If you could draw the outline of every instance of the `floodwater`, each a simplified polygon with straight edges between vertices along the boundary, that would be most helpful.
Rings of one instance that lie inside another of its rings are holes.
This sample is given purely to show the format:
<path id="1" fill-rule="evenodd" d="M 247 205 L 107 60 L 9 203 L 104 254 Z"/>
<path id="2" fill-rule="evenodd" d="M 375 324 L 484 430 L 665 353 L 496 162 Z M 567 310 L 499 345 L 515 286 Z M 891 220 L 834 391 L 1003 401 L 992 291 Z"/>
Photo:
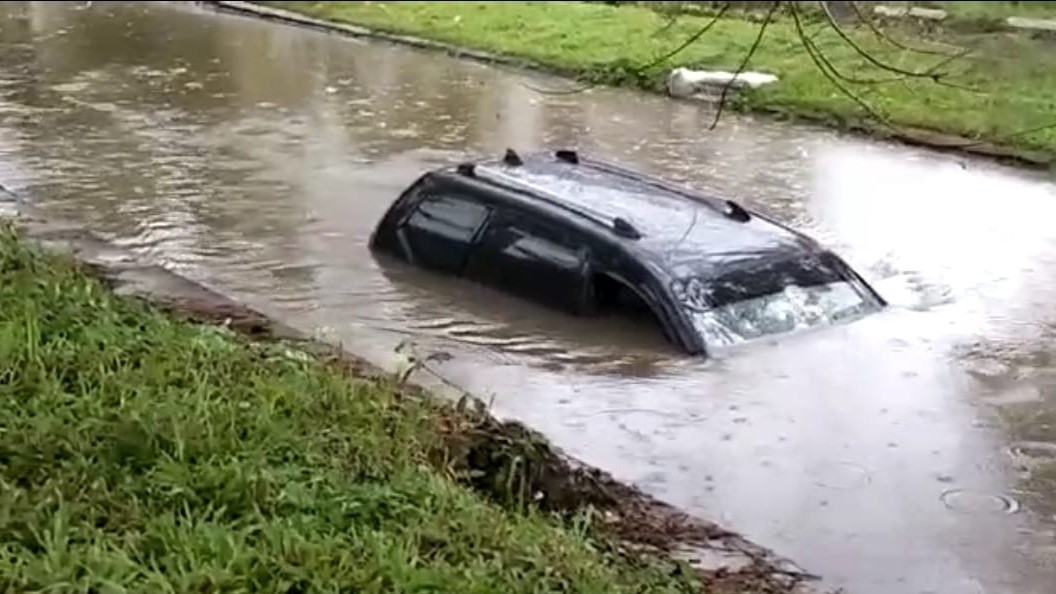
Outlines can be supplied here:
<path id="1" fill-rule="evenodd" d="M 24 193 L 43 212 L 73 220 L 166 265 L 394 368 L 396 345 L 410 338 L 421 352 L 448 352 L 452 360 L 433 365 L 447 380 L 492 401 L 496 412 L 536 426 L 569 452 L 698 515 L 721 522 L 856 594 L 1053 594 L 1056 586 L 1056 330 L 1056 186 L 1037 175 L 985 163 L 846 138 L 824 131 L 730 117 L 711 132 L 709 108 L 614 90 L 544 96 L 531 87 L 560 88 L 563 83 L 382 44 L 374 44 L 167 3 L 4 3 L 0 4 L 0 182 Z M 364 246 L 374 223 L 397 192 L 425 168 L 475 155 L 496 154 L 507 148 L 574 147 L 700 187 L 720 190 L 815 235 L 835 248 L 893 303 L 887 312 L 847 325 L 739 347 L 710 360 L 689 359 L 662 344 L 656 331 L 615 320 L 575 321 L 488 291 L 374 260 Z"/>

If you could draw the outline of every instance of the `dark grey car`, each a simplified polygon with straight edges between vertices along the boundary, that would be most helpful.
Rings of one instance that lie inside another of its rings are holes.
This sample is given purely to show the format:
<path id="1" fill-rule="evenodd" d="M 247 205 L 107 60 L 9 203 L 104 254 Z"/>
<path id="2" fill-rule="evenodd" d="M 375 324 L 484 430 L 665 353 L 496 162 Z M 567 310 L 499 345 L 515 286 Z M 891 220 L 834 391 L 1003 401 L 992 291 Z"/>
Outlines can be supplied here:
<path id="1" fill-rule="evenodd" d="M 407 188 L 386 212 L 371 237 L 370 248 L 433 271 L 462 277 L 578 315 L 594 315 L 609 308 L 634 304 L 653 315 L 670 341 L 690 354 L 705 354 L 709 348 L 849 320 L 877 311 L 887 305 L 880 295 L 840 258 L 805 235 L 734 202 L 706 196 L 615 165 L 582 157 L 574 151 L 542 152 L 521 156 L 510 150 L 504 157 L 429 171 Z"/>

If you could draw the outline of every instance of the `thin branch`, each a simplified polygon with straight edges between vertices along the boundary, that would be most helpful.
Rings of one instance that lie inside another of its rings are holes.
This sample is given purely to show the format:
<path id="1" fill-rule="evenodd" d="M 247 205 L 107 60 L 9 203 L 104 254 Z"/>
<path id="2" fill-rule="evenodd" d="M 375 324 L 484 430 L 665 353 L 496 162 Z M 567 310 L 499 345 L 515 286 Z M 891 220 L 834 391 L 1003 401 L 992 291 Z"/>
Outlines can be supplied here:
<path id="1" fill-rule="evenodd" d="M 726 12 L 730 5 L 726 2 L 713 17 L 709 22 L 705 24 L 702 28 L 688 38 L 680 45 L 667 53 L 657 57 L 651 62 L 645 66 L 638 69 L 638 73 L 644 72 L 668 60 L 684 50 L 690 45 L 694 43 L 710 30 Z"/>
<path id="2" fill-rule="evenodd" d="M 812 39 L 805 35 L 794 3 L 790 3 L 791 14 L 799 37 L 808 55 L 819 69 L 839 91 L 856 103 L 872 117 L 887 128 L 897 131 L 896 127 L 887 118 L 858 96 L 845 87 L 839 80 L 839 74 L 813 41 Z M 1007 140 L 1024 135 L 1045 130 L 1056 129 L 1056 121 L 1045 124 L 1021 130 L 997 137 L 991 140 L 980 140 L 965 142 L 940 143 L 936 142 L 930 143 L 937 148 L 964 149 Z M 956 58 L 964 52 L 951 57 Z"/>
<path id="3" fill-rule="evenodd" d="M 973 90 L 973 89 L 952 83 L 946 83 L 942 78 L 946 75 L 937 71 L 943 66 L 964 55 L 967 51 L 960 54 L 949 55 L 943 60 L 924 71 L 917 71 L 909 70 L 883 62 L 864 49 L 845 32 L 839 25 L 826 2 L 822 1 L 820 4 L 828 24 L 847 45 L 868 62 L 881 69 L 911 78 L 927 78 L 938 84 L 942 84 L 964 90 Z"/>
<path id="4" fill-rule="evenodd" d="M 847 83 L 859 85 L 871 85 L 886 84 L 894 82 L 902 82 L 906 80 L 906 76 L 898 75 L 882 78 L 861 78 L 853 77 L 842 72 L 832 63 L 814 40 L 814 36 L 808 35 L 800 27 L 798 36 L 808 41 L 813 49 L 814 55 L 811 56 L 814 62 L 821 61 L 825 67 L 824 72 Z M 961 88 L 965 90 L 974 90 L 940 80 L 935 82 L 955 88 Z M 938 63 L 939 67 L 949 61 L 949 60 Z M 953 59 L 959 56 L 952 56 Z"/>
<path id="5" fill-rule="evenodd" d="M 856 78 L 843 73 L 830 61 L 811 36 L 807 35 L 803 29 L 801 24 L 797 24 L 797 35 L 805 44 L 809 43 L 808 52 L 813 51 L 812 60 L 817 64 L 820 60 L 824 65 L 827 73 L 831 73 L 832 76 L 850 84 L 872 85 L 881 84 L 885 84 L 904 80 L 903 76 L 897 76 L 882 78 Z M 798 19 L 798 11 L 793 4 L 791 7 L 794 19 Z"/>
<path id="6" fill-rule="evenodd" d="M 780 1 L 774 1 L 759 29 L 758 34 L 741 63 L 738 67 L 734 74 L 726 83 L 722 89 L 714 118 L 708 130 L 714 130 L 717 126 L 724 109 L 729 91 L 736 80 L 745 69 L 760 45 L 768 26 L 781 3 Z"/>
<path id="7" fill-rule="evenodd" d="M 791 2 L 789 6 L 798 37 L 807 53 L 815 65 L 838 90 L 857 104 L 880 123 L 890 128 L 894 127 L 887 118 L 877 111 L 860 97 L 853 93 L 841 83 L 833 66 L 818 49 L 814 43 L 805 33 L 795 3 Z M 833 72 L 829 72 L 828 68 L 833 68 Z"/>
<path id="8" fill-rule="evenodd" d="M 856 2 L 851 1 L 850 4 L 860 22 L 864 22 L 867 26 L 879 40 L 886 41 L 897 48 L 907 51 L 915 52 L 928 55 L 936 55 L 947 56 L 947 53 L 942 51 L 911 47 L 896 40 L 883 31 L 874 23 L 872 19 L 865 16 Z"/>
<path id="9" fill-rule="evenodd" d="M 885 41 L 901 50 L 944 57 L 923 71 L 908 70 L 880 60 L 864 49 L 840 27 L 826 2 L 821 2 L 825 18 L 817 30 L 807 35 L 796 2 L 785 2 L 788 6 L 800 42 L 813 64 L 839 92 L 854 102 L 871 118 L 883 126 L 897 132 L 897 127 L 885 116 L 844 84 L 880 84 L 892 82 L 906 82 L 907 78 L 926 79 L 938 84 L 966 91 L 980 93 L 984 91 L 943 80 L 949 73 L 939 72 L 943 67 L 972 52 L 971 48 L 957 48 L 954 53 L 911 47 L 900 42 L 885 33 L 862 13 L 856 2 L 850 2 L 854 11 L 879 40 Z M 823 52 L 814 38 L 826 26 L 833 29 L 844 43 L 850 46 L 857 54 L 876 67 L 897 74 L 893 77 L 878 79 L 860 79 L 842 73 Z M 768 27 L 783 1 L 772 2 L 753 44 L 731 78 L 723 86 L 714 118 L 709 129 L 715 129 L 722 116 L 729 92 L 756 53 Z M 648 64 L 634 70 L 633 74 L 638 76 L 672 58 L 697 41 L 712 28 L 731 6 L 727 1 L 703 27 L 675 48 L 657 57 Z M 1056 128 L 1056 121 L 1000 136 L 990 140 L 979 140 L 960 143 L 932 143 L 934 147 L 962 149 L 1011 139 L 1019 136 Z M 577 89 L 556 91 L 527 87 L 543 94 L 562 95 L 581 93 L 598 85 L 591 84 Z M 668 21 L 660 31 L 666 30 L 675 24 L 677 17 Z"/>

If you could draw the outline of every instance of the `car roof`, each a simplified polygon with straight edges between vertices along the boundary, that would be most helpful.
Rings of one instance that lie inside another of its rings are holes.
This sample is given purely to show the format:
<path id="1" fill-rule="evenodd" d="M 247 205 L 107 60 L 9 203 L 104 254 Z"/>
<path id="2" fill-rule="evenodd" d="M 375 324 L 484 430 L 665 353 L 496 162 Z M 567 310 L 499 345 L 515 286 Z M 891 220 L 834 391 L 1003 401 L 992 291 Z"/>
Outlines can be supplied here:
<path id="1" fill-rule="evenodd" d="M 598 160 L 585 158 L 572 151 L 538 152 L 522 155 L 508 149 L 504 157 L 461 165 L 459 171 L 490 183 L 566 209 L 573 216 L 585 217 L 609 228 L 614 238 L 640 254 L 657 260 L 674 276 L 701 275 L 714 268 L 729 270 L 730 265 L 747 260 L 756 261 L 806 255 L 818 248 L 812 240 L 756 212 L 751 211 L 731 200 L 720 199 L 666 182 L 659 178 Z"/>

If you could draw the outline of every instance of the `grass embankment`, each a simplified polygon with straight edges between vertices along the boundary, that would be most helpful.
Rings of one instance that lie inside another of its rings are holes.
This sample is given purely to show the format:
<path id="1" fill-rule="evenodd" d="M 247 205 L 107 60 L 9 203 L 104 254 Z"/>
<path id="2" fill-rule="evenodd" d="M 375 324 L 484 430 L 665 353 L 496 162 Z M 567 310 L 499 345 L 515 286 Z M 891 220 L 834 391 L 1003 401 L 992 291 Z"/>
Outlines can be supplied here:
<path id="1" fill-rule="evenodd" d="M 583 529 L 487 501 L 434 462 L 446 452 L 444 427 L 452 422 L 448 407 L 404 395 L 384 383 L 353 378 L 316 359 L 297 355 L 277 344 L 249 343 L 219 328 L 177 321 L 139 302 L 117 297 L 70 261 L 30 249 L 7 227 L 0 231 L 0 555 L 0 592 L 449 592 L 453 593 L 626 592 L 681 592 L 690 588 L 656 565 L 613 556 Z"/>
<path id="2" fill-rule="evenodd" d="M 1056 128 L 1037 129 L 1056 122 L 1056 53 L 1051 42 L 1011 33 L 939 34 L 943 42 L 974 49 L 972 54 L 950 62 L 942 70 L 956 73 L 949 80 L 980 92 L 940 85 L 927 78 L 902 77 L 876 67 L 827 26 L 818 21 L 816 13 L 803 26 L 833 66 L 848 78 L 887 81 L 845 85 L 887 118 L 887 123 L 877 121 L 855 101 L 844 94 L 821 72 L 804 49 L 793 20 L 786 13 L 771 24 L 748 68 L 777 74 L 783 80 L 772 86 L 740 96 L 733 104 L 734 109 L 780 112 L 790 116 L 825 120 L 834 125 L 864 127 L 882 134 L 914 127 L 1056 156 Z M 653 10 L 634 6 L 615 7 L 596 3 L 568 2 L 262 2 L 321 18 L 352 23 L 390 32 L 404 33 L 520 58 L 593 81 L 659 89 L 669 68 L 676 65 L 735 70 L 758 35 L 759 23 L 735 17 L 726 18 L 664 66 L 643 71 L 658 56 L 671 51 L 707 23 L 707 16 L 681 16 L 675 24 L 664 30 L 667 19 Z M 864 30 L 852 30 L 851 37 L 874 57 L 904 70 L 925 71 L 946 58 L 902 49 Z M 919 47 L 910 35 L 892 35 Z"/>

